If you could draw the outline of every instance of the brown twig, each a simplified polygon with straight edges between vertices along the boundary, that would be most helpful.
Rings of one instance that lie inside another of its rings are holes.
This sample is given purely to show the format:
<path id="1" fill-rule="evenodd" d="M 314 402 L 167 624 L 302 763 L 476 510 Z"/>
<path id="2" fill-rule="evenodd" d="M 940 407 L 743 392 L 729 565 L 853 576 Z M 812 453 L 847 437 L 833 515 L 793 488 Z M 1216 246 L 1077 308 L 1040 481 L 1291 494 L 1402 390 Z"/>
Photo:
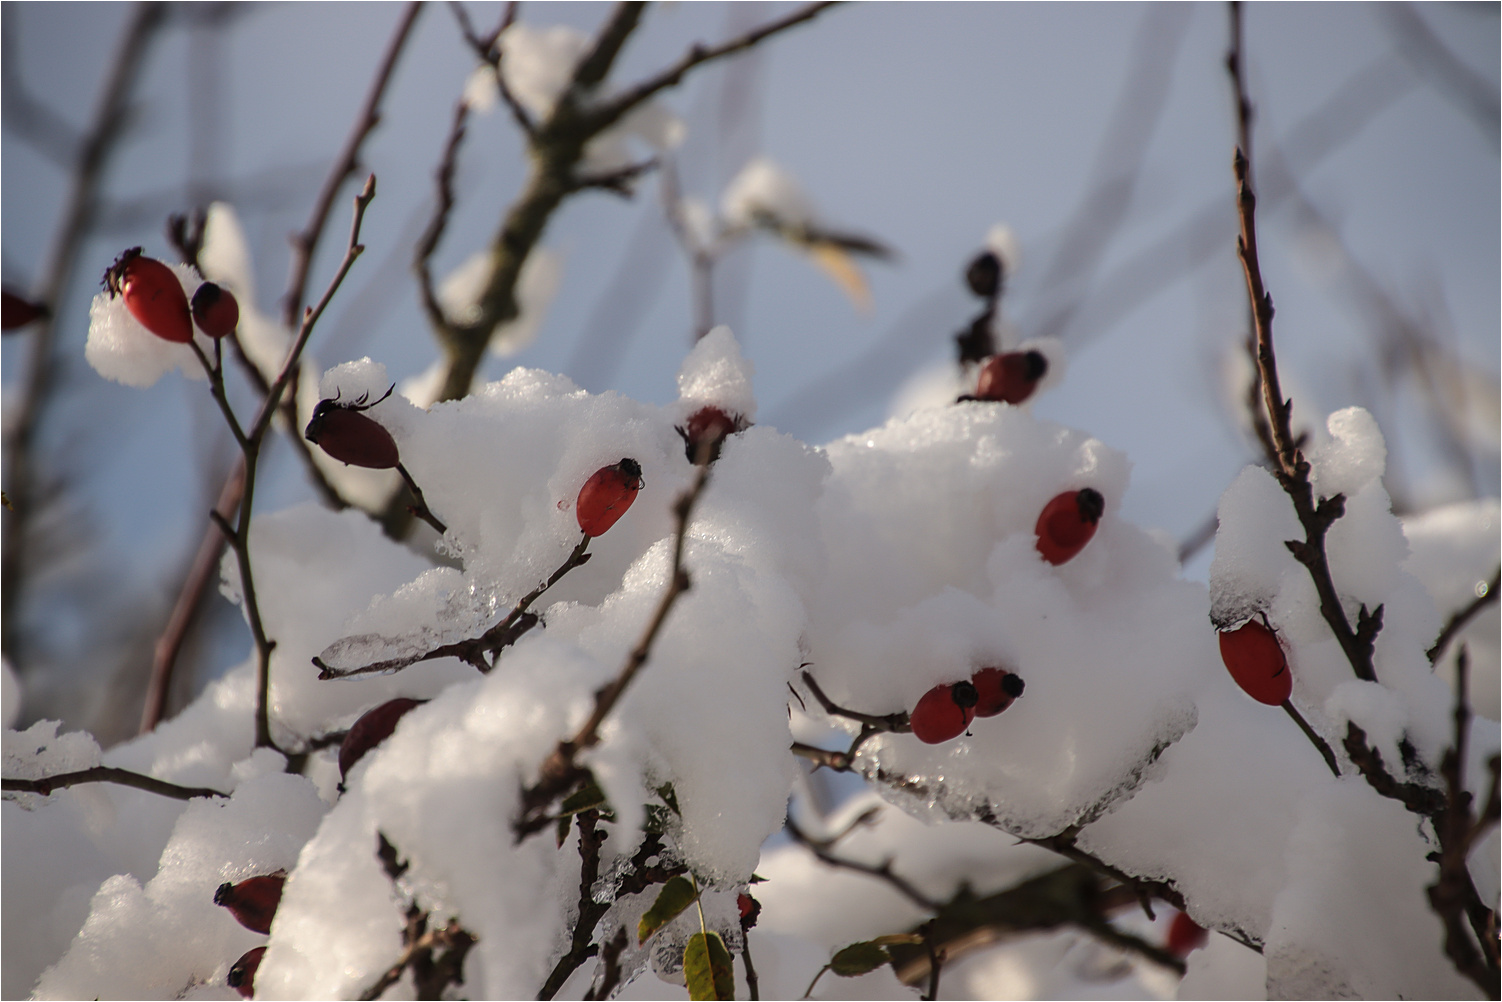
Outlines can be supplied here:
<path id="1" fill-rule="evenodd" d="M 416 997 L 422 999 L 439 999 L 450 985 L 463 984 L 463 964 L 468 952 L 477 941 L 476 937 L 462 928 L 454 918 L 442 929 L 428 929 L 429 913 L 423 912 L 414 901 L 408 907 L 403 935 L 404 949 L 397 961 L 357 997 L 363 1002 L 377 999 L 408 970 L 412 971 Z M 409 868 L 409 863 L 400 859 L 398 849 L 378 831 L 377 855 L 388 877 L 400 893 L 399 881 Z"/>
<path id="2" fill-rule="evenodd" d="M 1344 513 L 1344 496 L 1339 494 L 1315 501 L 1309 466 L 1291 431 L 1291 402 L 1282 395 L 1272 337 L 1273 303 L 1263 283 L 1258 255 L 1255 210 L 1257 200 L 1251 185 L 1249 161 L 1240 147 L 1232 160 L 1237 182 L 1237 204 L 1241 230 L 1237 246 L 1252 307 L 1257 348 L 1256 359 L 1269 426 L 1276 455 L 1275 476 L 1291 500 L 1307 538 L 1285 543 L 1298 561 L 1304 564 L 1319 595 L 1321 612 L 1359 680 L 1377 681 L 1371 653 L 1381 622 L 1382 608 L 1370 613 L 1362 606 L 1355 630 L 1351 627 L 1333 582 L 1323 542 L 1330 525 Z M 1239 28 L 1232 33 L 1232 48 L 1227 58 L 1239 106 L 1249 102 L 1242 74 Z M 1239 7 L 1233 7 L 1233 24 L 1239 23 Z"/>
<path id="3" fill-rule="evenodd" d="M 829 849 L 840 839 L 814 839 L 802 830 L 790 816 L 785 821 L 785 828 L 794 841 L 804 846 L 822 862 L 834 868 L 844 869 L 874 877 L 885 882 L 900 894 L 921 909 L 934 914 L 943 908 L 943 903 L 925 894 L 891 868 L 893 861 L 890 857 L 878 865 L 867 864 L 837 856 Z"/>
<path id="4" fill-rule="evenodd" d="M 691 69 L 747 49 L 776 34 L 818 15 L 828 4 L 817 3 L 718 46 L 695 45 L 675 66 L 609 99 L 596 102 L 594 93 L 606 78 L 627 38 L 637 28 L 644 4 L 624 3 L 617 5 L 600 30 L 590 51 L 576 69 L 570 85 L 547 117 L 528 133 L 528 151 L 533 167 L 525 188 L 508 210 L 490 246 L 491 272 L 477 301 L 477 314 L 461 323 L 449 318 L 440 323 L 429 317 L 445 355 L 440 401 L 458 399 L 468 394 L 494 329 L 518 316 L 516 288 L 522 268 L 561 203 L 580 189 L 576 172 L 592 140 L 658 92 L 679 82 Z"/>
<path id="5" fill-rule="evenodd" d="M 1457 662 L 1453 746 L 1446 751 L 1440 770 L 1446 784 L 1445 806 L 1434 821 L 1441 848 L 1437 856 L 1440 878 L 1426 889 L 1431 906 L 1445 927 L 1445 952 L 1456 969 L 1494 999 L 1499 997 L 1498 941 L 1495 935 L 1495 915 L 1481 902 L 1467 865 L 1477 827 L 1473 823 L 1471 793 L 1464 788 L 1464 765 L 1471 715 L 1468 696 L 1468 657 L 1462 646 Z"/>
<path id="6" fill-rule="evenodd" d="M 443 645 L 419 654 L 384 660 L 349 669 L 337 669 L 330 666 L 320 657 L 314 657 L 311 662 L 320 669 L 320 680 L 327 680 L 363 674 L 379 674 L 399 670 L 416 663 L 448 657 L 456 657 L 484 672 L 492 670 L 499 651 L 512 644 L 539 622 L 539 617 L 529 611 L 532 605 L 567 573 L 591 559 L 587 549 L 591 537 L 584 535 L 571 553 L 549 577 L 517 602 L 503 618 L 479 637 Z"/>
<path id="7" fill-rule="evenodd" d="M 88 769 L 32 780 L 7 778 L 0 782 L 0 789 L 6 792 L 24 792 L 49 795 L 55 790 L 88 783 L 108 782 L 133 788 L 175 799 L 186 800 L 202 797 L 229 797 L 227 793 L 210 788 L 181 786 L 146 775 L 115 767 L 97 766 Z"/>
<path id="8" fill-rule="evenodd" d="M 521 802 L 522 813 L 512 825 L 519 841 L 549 824 L 549 806 L 586 775 L 576 763 L 577 755 L 599 743 L 599 728 L 648 659 L 655 640 L 679 596 L 690 587 L 690 578 L 683 566 L 683 554 L 690 517 L 709 480 L 710 463 L 702 462 L 692 486 L 676 499 L 673 509 L 677 522 L 670 581 L 647 628 L 615 679 L 595 693 L 595 705 L 589 718 L 574 736 L 561 742 L 541 765 L 537 782 L 522 791 Z"/>
<path id="9" fill-rule="evenodd" d="M 1452 615 L 1427 653 L 1429 661 L 1433 664 L 1437 662 L 1447 646 L 1466 626 L 1477 615 L 1487 606 L 1497 601 L 1499 587 L 1502 587 L 1502 568 L 1499 569 L 1486 586 L 1486 590 L 1465 607 Z"/>
<path id="10" fill-rule="evenodd" d="M 628 943 L 627 930 L 623 925 L 605 945 L 601 953 L 601 976 L 597 985 L 592 985 L 583 998 L 587 1000 L 610 999 L 620 981 L 622 973 L 620 958 Z"/>
<path id="11" fill-rule="evenodd" d="M 249 540 L 257 467 L 264 439 L 281 399 L 300 363 L 300 356 L 316 324 L 364 247 L 358 241 L 365 210 L 375 196 L 375 177 L 371 175 L 361 193 L 355 199 L 350 235 L 344 258 L 317 305 L 306 309 L 300 327 L 281 369 L 248 431 L 241 432 L 232 411 L 223 400 L 222 380 L 216 393 L 231 428 L 240 442 L 245 463 L 245 486 L 239 509 L 238 524 L 233 526 L 215 510 L 210 516 L 223 532 L 237 559 L 242 599 L 257 651 L 257 689 L 255 719 L 256 747 L 277 747 L 270 734 L 269 715 L 270 660 L 275 643 L 266 634 L 259 608 L 251 566 Z M 205 358 L 204 363 L 212 375 L 215 370 Z"/>
<path id="12" fill-rule="evenodd" d="M 153 731 L 164 715 L 177 658 L 199 605 L 212 582 L 217 580 L 220 559 L 226 539 L 216 523 L 211 521 L 187 574 L 165 628 L 155 644 L 151 675 L 148 683 L 139 732 L 143 734 Z M 223 520 L 231 518 L 243 492 L 245 468 L 243 457 L 238 457 L 231 475 L 224 485 L 214 508 Z"/>
<path id="13" fill-rule="evenodd" d="M 1340 779 L 1341 773 L 1335 755 L 1325 740 L 1311 726 L 1289 699 L 1281 703 L 1282 707 L 1295 722 L 1308 739 L 1316 748 L 1335 777 Z"/>

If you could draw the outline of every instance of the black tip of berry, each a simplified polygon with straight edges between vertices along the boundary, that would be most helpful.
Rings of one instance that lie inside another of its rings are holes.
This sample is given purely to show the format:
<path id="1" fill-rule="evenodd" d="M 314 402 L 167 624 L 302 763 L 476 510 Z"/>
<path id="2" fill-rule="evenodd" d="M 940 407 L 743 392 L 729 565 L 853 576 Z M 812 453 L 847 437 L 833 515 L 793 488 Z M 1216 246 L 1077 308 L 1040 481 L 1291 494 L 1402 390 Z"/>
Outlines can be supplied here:
<path id="1" fill-rule="evenodd" d="M 983 252 L 971 261 L 966 270 L 965 277 L 966 284 L 976 296 L 987 299 L 993 298 L 999 294 L 1004 279 L 1004 268 L 999 256 L 988 250 Z"/>
<path id="2" fill-rule="evenodd" d="M 218 887 L 214 895 L 214 904 L 221 906 L 226 906 L 233 894 L 234 884 L 231 882 L 225 882 Z"/>
<path id="3" fill-rule="evenodd" d="M 195 312 L 201 312 L 211 308 L 221 297 L 224 293 L 223 289 L 215 283 L 206 281 L 201 283 L 193 295 L 189 307 Z"/>
<path id="4" fill-rule="evenodd" d="M 1024 354 L 1025 372 L 1028 381 L 1034 382 L 1043 377 L 1048 369 L 1048 360 L 1040 351 L 1030 350 Z"/>
<path id="5" fill-rule="evenodd" d="M 1088 487 L 1077 491 L 1076 501 L 1081 519 L 1091 524 L 1096 524 L 1104 513 L 1104 497 L 1097 491 Z"/>
<path id="6" fill-rule="evenodd" d="M 1008 695 L 1014 698 L 1020 697 L 1023 693 L 1025 688 L 1024 680 L 1018 675 L 1012 673 L 1008 673 L 1003 676 L 1000 684 L 1003 691 Z"/>
<path id="7" fill-rule="evenodd" d="M 635 460 L 631 458 L 624 458 L 617 464 L 621 472 L 634 479 L 639 479 L 642 474 L 642 469 L 639 463 Z"/>
<path id="8" fill-rule="evenodd" d="M 953 684 L 951 688 L 951 697 L 955 704 L 966 710 L 979 704 L 979 696 L 975 686 L 968 681 L 960 681 Z"/>

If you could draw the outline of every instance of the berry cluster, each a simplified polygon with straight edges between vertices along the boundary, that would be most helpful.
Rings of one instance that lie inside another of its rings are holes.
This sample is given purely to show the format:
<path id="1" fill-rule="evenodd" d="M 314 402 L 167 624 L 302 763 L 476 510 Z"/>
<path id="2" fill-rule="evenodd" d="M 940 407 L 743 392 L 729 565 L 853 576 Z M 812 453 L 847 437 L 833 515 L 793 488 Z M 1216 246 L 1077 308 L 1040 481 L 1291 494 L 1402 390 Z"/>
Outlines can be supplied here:
<path id="1" fill-rule="evenodd" d="M 238 304 L 233 294 L 212 282 L 201 283 L 190 302 L 176 274 L 164 262 L 144 256 L 140 247 L 133 247 L 121 254 L 105 273 L 103 284 L 112 297 L 121 296 L 129 313 L 151 333 L 167 341 L 184 344 L 192 340 L 194 323 L 206 335 L 217 340 L 230 334 L 238 327 L 239 314 Z"/>
<path id="2" fill-rule="evenodd" d="M 1024 683 L 1021 677 L 1002 668 L 986 667 L 976 671 L 970 679 L 936 686 L 925 693 L 909 715 L 912 732 L 919 740 L 929 744 L 937 744 L 953 739 L 966 731 L 974 718 L 997 716 L 1023 694 Z"/>

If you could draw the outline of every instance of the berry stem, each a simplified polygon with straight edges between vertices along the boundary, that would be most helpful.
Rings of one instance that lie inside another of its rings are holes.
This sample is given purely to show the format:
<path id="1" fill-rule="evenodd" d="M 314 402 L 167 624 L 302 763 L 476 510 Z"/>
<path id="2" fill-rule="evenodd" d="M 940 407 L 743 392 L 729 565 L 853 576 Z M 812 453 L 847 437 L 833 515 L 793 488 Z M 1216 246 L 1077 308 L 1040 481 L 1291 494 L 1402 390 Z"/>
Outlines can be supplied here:
<path id="1" fill-rule="evenodd" d="M 1341 774 L 1335 755 L 1327 743 L 1311 726 L 1295 707 L 1291 699 L 1285 701 L 1280 705 L 1296 723 L 1320 753 L 1328 767 L 1336 778 L 1340 778 Z"/>
<path id="2" fill-rule="evenodd" d="M 426 504 L 424 494 L 403 464 L 398 462 L 395 468 L 404 480 L 412 493 L 416 503 L 410 508 L 413 514 L 429 524 L 441 535 L 447 532 L 447 526 L 432 513 Z"/>

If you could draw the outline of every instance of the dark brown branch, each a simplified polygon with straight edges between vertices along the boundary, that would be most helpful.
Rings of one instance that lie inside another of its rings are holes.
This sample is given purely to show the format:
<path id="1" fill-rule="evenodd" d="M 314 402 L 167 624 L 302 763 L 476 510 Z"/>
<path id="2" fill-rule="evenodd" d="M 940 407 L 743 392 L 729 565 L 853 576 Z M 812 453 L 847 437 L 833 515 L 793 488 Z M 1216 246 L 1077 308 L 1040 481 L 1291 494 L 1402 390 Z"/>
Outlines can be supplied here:
<path id="1" fill-rule="evenodd" d="M 658 74 L 643 81 L 610 100 L 592 113 L 592 117 L 603 122 L 602 129 L 614 123 L 658 92 L 678 84 L 688 72 L 701 65 L 748 49 L 765 39 L 816 17 L 829 7 L 835 6 L 838 0 L 825 0 L 825 2 L 812 3 L 782 18 L 752 30 L 734 39 L 715 46 L 694 45 L 677 63 Z"/>
<path id="2" fill-rule="evenodd" d="M 1465 789 L 1464 766 L 1471 716 L 1468 695 L 1468 659 L 1463 646 L 1457 661 L 1453 746 L 1446 751 L 1440 770 L 1446 784 L 1444 808 L 1434 821 L 1441 848 L 1438 854 L 1439 879 L 1426 890 L 1432 908 L 1445 927 L 1445 952 L 1456 969 L 1494 999 L 1499 997 L 1498 942 L 1495 933 L 1495 915 L 1482 902 L 1470 876 L 1468 858 L 1477 829 L 1472 820 L 1472 795 Z"/>
<path id="3" fill-rule="evenodd" d="M 561 742 L 541 765 L 536 783 L 522 791 L 520 816 L 512 825 L 519 841 L 549 824 L 550 805 L 587 774 L 576 763 L 576 756 L 599 741 L 599 728 L 648 659 L 655 640 L 679 596 L 691 586 L 689 576 L 683 567 L 683 554 L 690 517 L 709 480 L 710 464 L 706 461 L 698 465 L 698 474 L 692 486 L 677 498 L 673 507 L 677 522 L 670 582 L 645 632 L 615 679 L 595 693 L 595 705 L 589 718 L 574 736 Z"/>
<path id="4" fill-rule="evenodd" d="M 421 302 L 431 324 L 438 328 L 447 326 L 449 322 L 436 296 L 430 268 L 430 260 L 443 236 L 454 204 L 453 179 L 459 151 L 466 133 L 466 123 L 469 111 L 468 103 L 461 100 L 456 104 L 453 121 L 436 174 L 437 186 L 437 203 L 434 213 L 416 247 L 413 267 L 418 279 Z"/>
<path id="5" fill-rule="evenodd" d="M 49 795 L 55 790 L 88 783 L 109 782 L 180 800 L 188 800 L 200 797 L 228 797 L 229 794 L 210 788 L 186 787 L 120 768 L 98 766 L 87 769 L 33 780 L 6 778 L 0 788 L 7 792 L 24 792 Z"/>
<path id="6" fill-rule="evenodd" d="M 591 537 L 584 535 L 565 561 L 544 581 L 517 602 L 505 617 L 479 637 L 439 646 L 424 653 L 379 661 L 351 669 L 336 669 L 328 665 L 319 657 L 314 657 L 311 662 L 320 669 L 320 679 L 327 680 L 363 674 L 378 674 L 395 671 L 420 662 L 454 656 L 485 672 L 492 670 L 499 651 L 512 644 L 539 622 L 539 617 L 529 611 L 532 605 L 567 573 L 591 559 L 587 549 Z"/>
<path id="7" fill-rule="evenodd" d="M 1256 359 L 1276 460 L 1274 473 L 1293 504 L 1307 538 L 1286 543 L 1291 552 L 1306 567 L 1320 599 L 1320 610 L 1357 677 L 1365 681 L 1377 681 L 1371 653 L 1376 633 L 1380 626 L 1380 609 L 1369 618 L 1363 608 L 1363 629 L 1353 631 L 1335 587 L 1324 548 L 1324 537 L 1331 524 L 1344 513 L 1344 498 L 1340 494 L 1316 502 L 1310 477 L 1310 467 L 1291 432 L 1291 402 L 1282 395 L 1272 337 L 1273 302 L 1264 285 L 1258 255 L 1255 210 L 1257 201 L 1250 182 L 1250 163 L 1240 147 L 1232 160 L 1237 182 L 1237 204 L 1241 230 L 1237 248 L 1243 268 L 1254 321 L 1257 348 Z M 1227 58 L 1238 104 L 1248 103 L 1248 110 L 1240 118 L 1245 128 L 1251 114 L 1242 72 L 1241 34 L 1238 26 L 1233 32 L 1231 51 Z M 1239 25 L 1239 7 L 1233 7 L 1233 25 Z"/>
<path id="8" fill-rule="evenodd" d="M 1445 810 L 1446 801 L 1444 793 L 1436 788 L 1395 778 L 1387 769 L 1379 750 L 1368 745 L 1365 731 L 1354 722 L 1348 722 L 1346 736 L 1343 743 L 1348 756 L 1365 778 L 1367 782 L 1378 794 L 1402 803 L 1410 812 L 1432 818 Z"/>
<path id="9" fill-rule="evenodd" d="M 944 904 L 926 895 L 892 869 L 893 860 L 889 858 L 879 865 L 872 865 L 839 857 L 830 851 L 830 846 L 839 839 L 817 840 L 805 833 L 790 816 L 785 821 L 785 828 L 793 840 L 806 848 L 828 866 L 860 873 L 880 879 L 921 909 L 936 914 Z"/>
<path id="10" fill-rule="evenodd" d="M 620 981 L 622 973 L 620 958 L 628 943 L 627 930 L 623 925 L 601 951 L 601 976 L 598 984 L 592 986 L 584 996 L 585 1000 L 594 1000 L 609 999 Z M 753 993 L 752 998 L 757 998 Z"/>
<path id="11" fill-rule="evenodd" d="M 1448 644 L 1464 629 L 1469 622 L 1487 606 L 1496 602 L 1499 588 L 1502 587 L 1502 568 L 1498 569 L 1486 587 L 1486 591 L 1477 597 L 1464 608 L 1452 615 L 1427 653 L 1431 665 L 1436 663 Z"/>
<path id="12" fill-rule="evenodd" d="M 805 685 L 827 714 L 854 720 L 879 732 L 909 733 L 911 729 L 907 713 L 902 711 L 885 715 L 874 715 L 848 709 L 837 705 L 827 697 L 809 672 L 805 670 L 802 675 Z"/>
<path id="13" fill-rule="evenodd" d="M 139 733 L 144 734 L 153 731 L 164 715 L 177 658 L 197 610 L 211 583 L 217 582 L 220 559 L 227 539 L 217 525 L 210 521 L 176 601 L 165 628 L 155 644 L 151 675 L 148 684 Z M 238 457 L 234 469 L 222 489 L 214 509 L 225 521 L 233 516 L 244 489 L 245 467 L 243 457 Z"/>
<path id="14" fill-rule="evenodd" d="M 442 929 L 428 929 L 430 913 L 423 912 L 414 901 L 408 906 L 403 934 L 404 949 L 397 962 L 389 968 L 369 987 L 358 996 L 361 1002 L 377 999 L 408 970 L 412 971 L 416 997 L 420 999 L 440 999 L 450 985 L 463 984 L 463 965 L 468 952 L 477 941 L 476 937 L 462 928 L 454 918 Z M 401 893 L 400 880 L 409 868 L 409 863 L 400 859 L 398 849 L 379 831 L 377 855 L 394 887 Z"/>

